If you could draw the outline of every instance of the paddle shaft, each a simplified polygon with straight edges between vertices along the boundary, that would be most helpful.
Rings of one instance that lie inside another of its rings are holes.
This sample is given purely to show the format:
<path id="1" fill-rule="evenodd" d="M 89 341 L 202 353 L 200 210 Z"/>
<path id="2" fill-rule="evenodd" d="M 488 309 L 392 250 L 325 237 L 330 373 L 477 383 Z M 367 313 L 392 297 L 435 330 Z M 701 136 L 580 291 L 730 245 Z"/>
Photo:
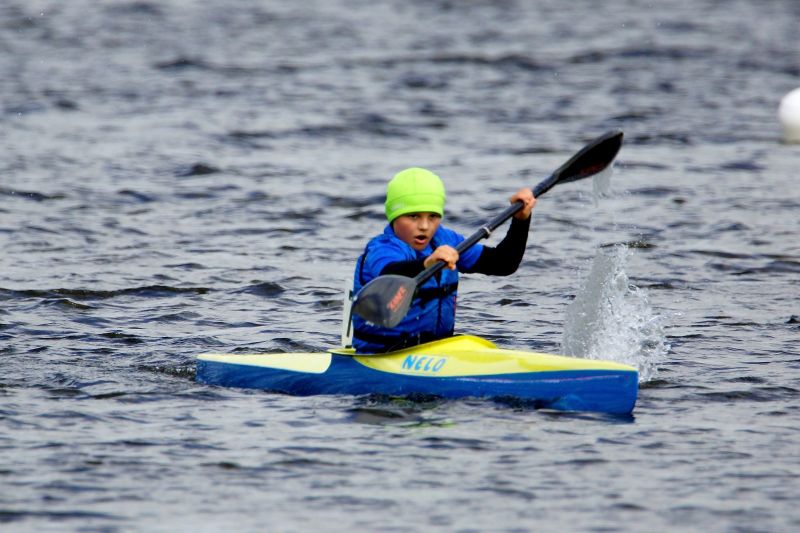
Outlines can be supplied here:
<path id="1" fill-rule="evenodd" d="M 487 238 L 501 225 L 513 216 L 524 207 L 523 201 L 517 201 L 504 210 L 463 241 L 455 248 L 459 255 L 470 248 L 481 240 Z M 432 277 L 445 267 L 446 263 L 438 261 L 413 278 L 418 287 Z M 555 173 L 536 185 L 533 191 L 534 197 L 537 198 L 553 187 L 557 181 Z"/>

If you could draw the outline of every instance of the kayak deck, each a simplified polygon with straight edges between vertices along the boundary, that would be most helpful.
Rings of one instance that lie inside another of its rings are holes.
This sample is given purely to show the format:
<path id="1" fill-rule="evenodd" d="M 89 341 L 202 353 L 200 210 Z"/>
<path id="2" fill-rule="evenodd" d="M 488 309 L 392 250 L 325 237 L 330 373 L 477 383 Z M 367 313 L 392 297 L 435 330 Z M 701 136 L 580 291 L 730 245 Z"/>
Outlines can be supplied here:
<path id="1" fill-rule="evenodd" d="M 200 354 L 197 359 L 197 382 L 232 387 L 255 388 L 302 396 L 324 394 L 345 394 L 358 395 L 374 393 L 400 396 L 419 393 L 451 398 L 478 397 L 513 397 L 533 401 L 538 407 L 575 411 L 592 411 L 627 415 L 633 410 L 638 392 L 638 373 L 635 368 L 617 363 L 497 348 L 493 343 L 478 337 L 465 335 L 452 337 L 384 354 L 370 355 L 355 354 L 352 349 L 338 348 L 319 353 L 236 354 Z"/>

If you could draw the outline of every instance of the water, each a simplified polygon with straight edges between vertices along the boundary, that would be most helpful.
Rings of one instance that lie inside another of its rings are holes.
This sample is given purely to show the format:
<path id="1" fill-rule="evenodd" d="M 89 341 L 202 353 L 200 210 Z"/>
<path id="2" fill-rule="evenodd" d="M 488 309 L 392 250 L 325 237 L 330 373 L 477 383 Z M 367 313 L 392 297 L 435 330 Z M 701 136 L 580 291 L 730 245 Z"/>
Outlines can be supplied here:
<path id="1" fill-rule="evenodd" d="M 781 96 L 800 85 L 800 53 L 795 40 L 800 7 L 795 1 L 540 2 L 360 1 L 4 1 L 0 9 L 0 408 L 0 525 L 4 531 L 320 530 L 562 531 L 581 530 L 793 531 L 799 527 L 799 332 L 798 146 L 782 143 L 776 112 Z M 459 328 L 510 347 L 560 352 L 573 303 L 614 276 L 591 277 L 597 256 L 611 258 L 619 302 L 644 303 L 599 314 L 612 331 L 657 317 L 663 332 L 634 330 L 645 351 L 632 355 L 652 365 L 632 419 L 540 411 L 506 402 L 334 397 L 301 398 L 196 385 L 193 356 L 203 351 L 316 351 L 338 342 L 342 285 L 368 237 L 382 230 L 382 190 L 393 171 L 411 165 L 429 166 L 443 176 L 448 189 L 447 223 L 467 234 L 497 211 L 520 185 L 534 185 L 590 139 L 615 127 L 627 135 L 607 196 L 596 201 L 589 182 L 555 188 L 537 204 L 527 257 L 513 278 L 465 278 L 460 294 Z"/>

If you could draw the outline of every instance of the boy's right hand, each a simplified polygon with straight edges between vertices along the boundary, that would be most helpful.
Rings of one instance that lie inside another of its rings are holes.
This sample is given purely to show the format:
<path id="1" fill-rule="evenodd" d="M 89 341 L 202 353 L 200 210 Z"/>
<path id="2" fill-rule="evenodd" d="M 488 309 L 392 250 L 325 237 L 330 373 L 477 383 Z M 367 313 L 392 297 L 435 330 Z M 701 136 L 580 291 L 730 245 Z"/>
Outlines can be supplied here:
<path id="1" fill-rule="evenodd" d="M 433 253 L 426 258 L 423 264 L 426 269 L 433 265 L 438 261 L 442 261 L 446 263 L 446 267 L 451 270 L 455 270 L 457 262 L 459 258 L 459 253 L 452 247 L 448 245 L 443 245 L 436 248 Z"/>

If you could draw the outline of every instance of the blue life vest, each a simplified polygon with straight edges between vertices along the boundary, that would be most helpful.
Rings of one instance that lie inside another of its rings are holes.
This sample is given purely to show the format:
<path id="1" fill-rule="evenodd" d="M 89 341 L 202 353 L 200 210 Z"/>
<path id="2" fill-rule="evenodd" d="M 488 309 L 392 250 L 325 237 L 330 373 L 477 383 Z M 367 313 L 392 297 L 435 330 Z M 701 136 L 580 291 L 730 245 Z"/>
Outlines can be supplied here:
<path id="1" fill-rule="evenodd" d="M 483 247 L 480 243 L 460 254 L 456 270 L 444 269 L 423 284 L 417 291 L 407 315 L 398 325 L 390 329 L 368 323 L 358 315 L 353 316 L 353 345 L 358 353 L 380 353 L 450 336 L 454 333 L 458 278 L 458 271 L 471 268 L 481 255 Z M 391 225 L 387 225 L 382 234 L 370 240 L 357 262 L 354 275 L 353 294 L 357 293 L 363 286 L 376 277 L 389 263 L 421 259 L 431 254 L 436 247 L 443 245 L 455 247 L 464 240 L 463 236 L 450 229 L 440 226 L 428 246 L 423 251 L 417 251 L 396 236 Z"/>

